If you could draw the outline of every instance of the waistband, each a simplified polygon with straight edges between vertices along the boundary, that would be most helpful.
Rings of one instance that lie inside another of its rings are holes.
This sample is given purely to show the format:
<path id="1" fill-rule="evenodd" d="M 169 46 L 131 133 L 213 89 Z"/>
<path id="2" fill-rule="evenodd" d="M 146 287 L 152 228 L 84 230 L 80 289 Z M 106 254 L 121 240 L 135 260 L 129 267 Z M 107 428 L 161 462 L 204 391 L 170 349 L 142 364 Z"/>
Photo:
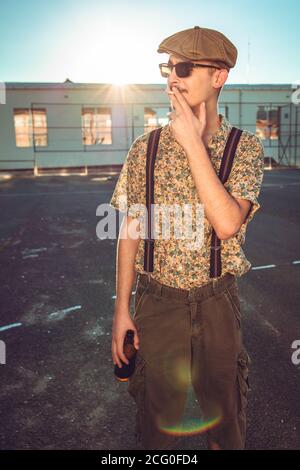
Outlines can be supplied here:
<path id="1" fill-rule="evenodd" d="M 136 288 L 141 285 L 149 292 L 153 293 L 160 296 L 178 300 L 179 302 L 186 303 L 201 301 L 224 291 L 233 284 L 237 286 L 236 276 L 230 273 L 227 273 L 219 278 L 215 278 L 207 284 L 189 289 L 183 289 L 165 285 L 154 279 L 149 274 L 142 273 L 138 273 Z"/>

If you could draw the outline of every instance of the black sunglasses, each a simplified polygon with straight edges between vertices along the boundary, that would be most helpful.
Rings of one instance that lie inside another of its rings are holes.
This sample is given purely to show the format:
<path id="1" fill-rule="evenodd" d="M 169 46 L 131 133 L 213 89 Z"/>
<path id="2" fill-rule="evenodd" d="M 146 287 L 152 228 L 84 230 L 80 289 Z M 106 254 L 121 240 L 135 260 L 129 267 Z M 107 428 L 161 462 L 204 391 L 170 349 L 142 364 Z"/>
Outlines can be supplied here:
<path id="1" fill-rule="evenodd" d="M 220 67 L 212 65 L 204 64 L 200 64 L 189 62 L 180 62 L 176 64 L 167 63 L 163 63 L 159 64 L 160 71 L 162 76 L 166 78 L 171 74 L 173 67 L 175 67 L 176 75 L 181 78 L 184 78 L 189 76 L 191 72 L 194 67 L 205 67 L 221 69 Z"/>

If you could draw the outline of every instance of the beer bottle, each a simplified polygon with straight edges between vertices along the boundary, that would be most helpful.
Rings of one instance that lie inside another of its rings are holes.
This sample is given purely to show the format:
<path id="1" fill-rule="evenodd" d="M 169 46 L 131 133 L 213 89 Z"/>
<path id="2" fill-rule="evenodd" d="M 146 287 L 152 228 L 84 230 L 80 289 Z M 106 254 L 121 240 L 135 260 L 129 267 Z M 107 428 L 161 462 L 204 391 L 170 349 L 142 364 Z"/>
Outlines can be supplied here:
<path id="1" fill-rule="evenodd" d="M 114 371 L 115 377 L 120 381 L 128 381 L 128 378 L 134 373 L 136 354 L 137 350 L 134 346 L 134 330 L 127 330 L 124 340 L 123 347 L 124 354 L 129 361 L 128 365 L 121 360 L 122 368 L 115 364 Z"/>

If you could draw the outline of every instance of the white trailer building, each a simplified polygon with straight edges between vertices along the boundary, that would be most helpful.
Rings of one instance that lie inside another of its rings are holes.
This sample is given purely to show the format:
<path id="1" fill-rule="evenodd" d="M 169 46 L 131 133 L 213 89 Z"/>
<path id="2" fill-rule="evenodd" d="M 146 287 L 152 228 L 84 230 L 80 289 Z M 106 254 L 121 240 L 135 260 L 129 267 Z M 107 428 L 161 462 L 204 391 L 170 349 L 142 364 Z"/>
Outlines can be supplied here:
<path id="1" fill-rule="evenodd" d="M 64 83 L 16 83 L 8 82 L 4 84 L 4 103 L 0 105 L 0 170 L 30 170 L 37 174 L 45 170 L 62 169 L 72 170 L 97 168 L 108 170 L 122 165 L 127 152 L 133 140 L 138 136 L 168 121 L 167 112 L 171 110 L 164 84 L 133 84 L 120 86 L 108 84 L 76 84 L 67 79 Z M 266 157 L 276 163 L 288 166 L 300 166 L 300 107 L 295 98 L 296 93 L 291 84 L 229 84 L 224 86 L 219 99 L 219 112 L 225 115 L 233 125 L 250 130 L 258 135 L 263 139 Z"/>

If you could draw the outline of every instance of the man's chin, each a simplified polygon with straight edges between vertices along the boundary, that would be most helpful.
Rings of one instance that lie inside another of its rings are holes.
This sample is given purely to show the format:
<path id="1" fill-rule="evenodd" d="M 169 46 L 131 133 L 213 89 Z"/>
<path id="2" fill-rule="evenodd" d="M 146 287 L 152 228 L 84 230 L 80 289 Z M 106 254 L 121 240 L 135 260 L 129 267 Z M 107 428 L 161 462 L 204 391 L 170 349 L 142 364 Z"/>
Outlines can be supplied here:
<path id="1" fill-rule="evenodd" d="M 193 110 L 194 107 L 195 109 L 199 109 L 202 101 L 195 103 L 191 103 L 190 106 Z"/>

